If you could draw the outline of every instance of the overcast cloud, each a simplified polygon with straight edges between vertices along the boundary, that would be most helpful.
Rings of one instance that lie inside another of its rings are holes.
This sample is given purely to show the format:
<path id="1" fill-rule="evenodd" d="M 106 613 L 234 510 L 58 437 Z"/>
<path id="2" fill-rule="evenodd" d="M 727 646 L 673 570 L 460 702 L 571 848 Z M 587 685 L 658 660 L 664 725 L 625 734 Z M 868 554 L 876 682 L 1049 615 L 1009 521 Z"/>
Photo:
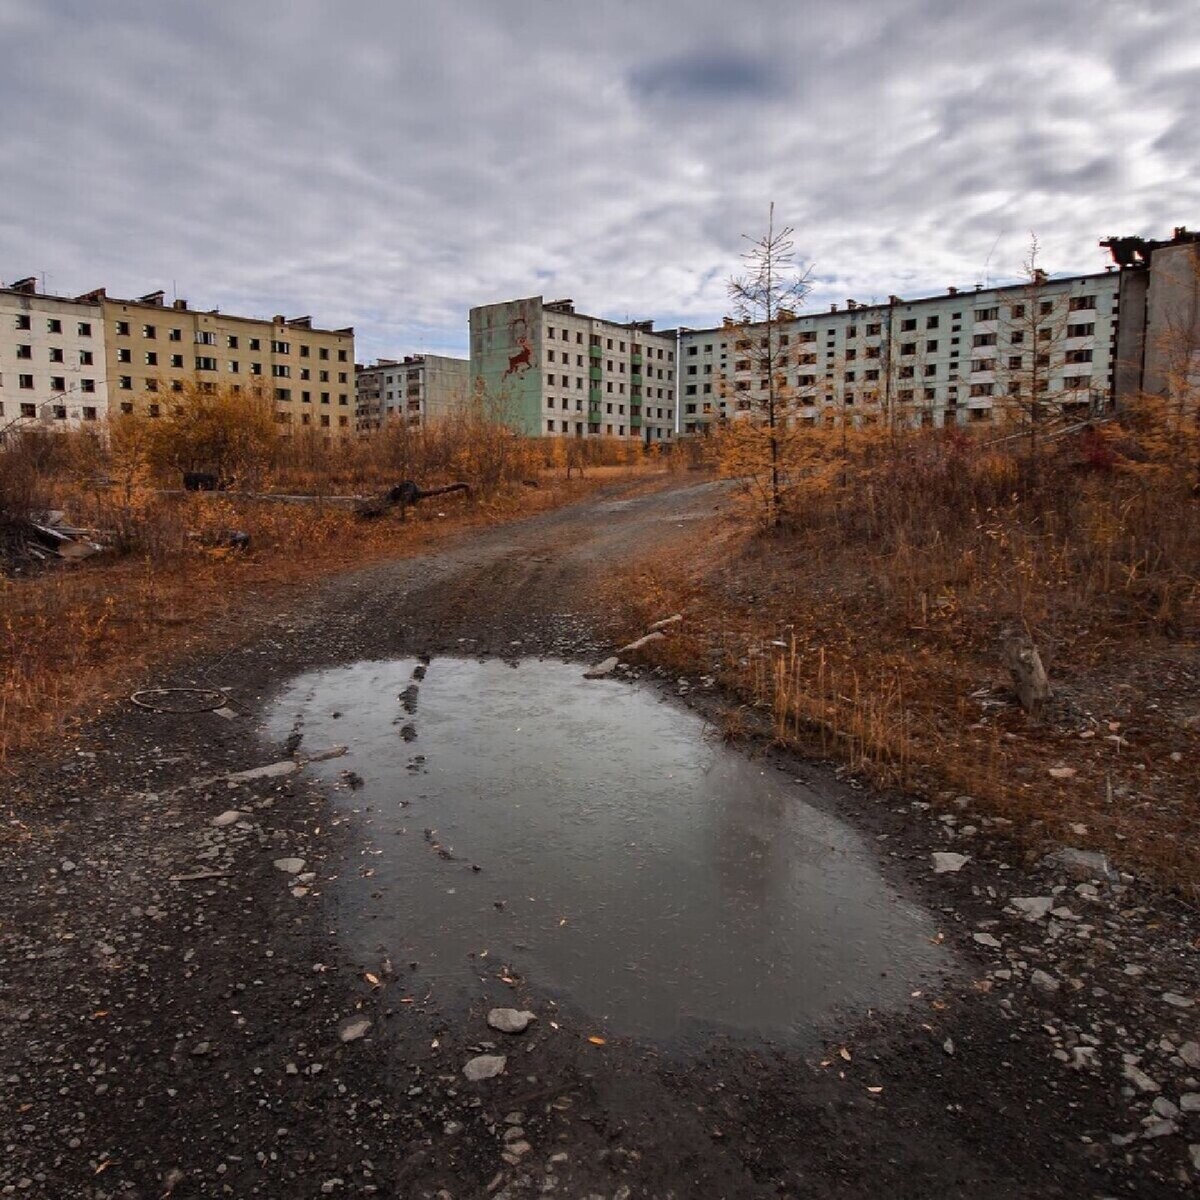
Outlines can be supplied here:
<path id="1" fill-rule="evenodd" d="M 940 0 L 601 2 L 467 0 L 420 4 L 386 0 L 0 0 L 0 150 L 5 168 L 0 203 L 0 280 L 44 272 L 50 291 L 138 295 L 163 286 L 198 305 L 255 315 L 310 313 L 321 326 L 356 326 L 359 360 L 425 350 L 463 352 L 469 306 L 520 295 L 572 296 L 587 313 L 702 325 L 720 320 L 744 235 L 761 231 L 771 199 L 813 271 L 812 304 L 918 294 L 1017 275 L 1033 229 L 1052 273 L 1104 269 L 1097 239 L 1110 234 L 1167 235 L 1175 224 L 1200 225 L 1200 26 L 1194 0 L 1006 0 L 1001 4 Z"/>

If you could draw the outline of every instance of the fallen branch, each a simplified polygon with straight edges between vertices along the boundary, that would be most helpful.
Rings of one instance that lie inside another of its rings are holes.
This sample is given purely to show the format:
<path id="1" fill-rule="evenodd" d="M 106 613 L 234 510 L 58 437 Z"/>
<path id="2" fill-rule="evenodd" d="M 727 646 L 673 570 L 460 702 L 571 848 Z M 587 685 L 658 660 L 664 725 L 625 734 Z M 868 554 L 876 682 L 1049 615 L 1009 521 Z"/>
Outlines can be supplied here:
<path id="1" fill-rule="evenodd" d="M 407 480 L 392 488 L 382 495 L 373 499 L 362 501 L 357 507 L 357 514 L 364 519 L 375 519 L 399 506 L 401 513 L 401 520 L 405 519 L 407 507 L 416 505 L 419 501 L 437 496 L 458 492 L 470 495 L 470 486 L 462 481 L 429 489 L 422 489 L 413 480 Z"/>

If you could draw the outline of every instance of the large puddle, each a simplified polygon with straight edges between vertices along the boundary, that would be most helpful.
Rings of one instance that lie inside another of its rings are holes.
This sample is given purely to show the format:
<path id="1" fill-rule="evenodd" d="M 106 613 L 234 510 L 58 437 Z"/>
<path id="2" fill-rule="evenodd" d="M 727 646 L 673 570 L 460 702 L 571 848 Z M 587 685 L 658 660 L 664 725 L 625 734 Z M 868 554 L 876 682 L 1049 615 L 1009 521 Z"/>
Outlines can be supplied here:
<path id="1" fill-rule="evenodd" d="M 414 974 L 447 1004 L 479 998 L 482 976 L 509 966 L 538 994 L 575 1009 L 606 1031 L 671 1040 L 716 1030 L 767 1038 L 809 1038 L 839 1012 L 898 1007 L 950 962 L 931 917 L 884 881 L 868 846 L 854 831 L 806 803 L 804 788 L 719 743 L 696 715 L 644 688 L 612 680 L 584 681 L 578 663 L 437 658 L 432 663 L 368 662 L 298 677 L 276 701 L 268 723 L 273 738 L 302 735 L 300 753 L 346 743 L 349 755 L 308 767 L 330 779 L 353 777 L 337 793 L 342 804 L 365 815 L 362 854 L 331 887 L 340 933 L 365 962 L 419 963 Z"/>

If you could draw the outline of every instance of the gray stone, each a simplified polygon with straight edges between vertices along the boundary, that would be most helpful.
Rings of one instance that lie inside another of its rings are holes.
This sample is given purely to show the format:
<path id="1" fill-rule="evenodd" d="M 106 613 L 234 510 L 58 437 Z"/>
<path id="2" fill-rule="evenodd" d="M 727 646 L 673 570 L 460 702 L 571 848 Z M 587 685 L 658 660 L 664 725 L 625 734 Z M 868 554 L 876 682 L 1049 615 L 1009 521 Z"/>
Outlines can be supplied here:
<path id="1" fill-rule="evenodd" d="M 1190 998 L 1171 992 L 1165 992 L 1160 997 L 1162 1001 L 1173 1007 L 1184 1009 L 1193 1007 L 1194 1001 Z"/>
<path id="2" fill-rule="evenodd" d="M 530 1011 L 524 1010 L 519 1011 L 511 1008 L 495 1008 L 489 1011 L 487 1018 L 487 1024 L 493 1029 L 510 1034 L 518 1034 L 524 1032 L 530 1022 L 536 1020 L 536 1015 Z"/>
<path id="3" fill-rule="evenodd" d="M 1054 905 L 1054 898 L 1049 896 L 1039 897 L 1014 897 L 1009 902 L 1010 906 L 1019 912 L 1029 921 L 1036 921 L 1044 918 Z"/>
<path id="4" fill-rule="evenodd" d="M 325 750 L 320 751 L 309 756 L 308 761 L 313 762 L 321 762 L 340 757 L 348 753 L 348 747 L 344 745 L 334 745 Z"/>
<path id="5" fill-rule="evenodd" d="M 69 859 L 63 859 L 60 864 L 60 870 L 64 873 L 69 873 L 74 872 L 77 868 L 76 863 Z"/>
<path id="6" fill-rule="evenodd" d="M 1189 1144 L 1188 1150 L 1193 1170 L 1200 1173 L 1200 1144 Z"/>
<path id="7" fill-rule="evenodd" d="M 647 634 L 640 638 L 620 648 L 617 654 L 622 655 L 638 652 L 646 646 L 653 643 L 664 639 L 665 635 L 659 631 L 655 631 Z"/>
<path id="8" fill-rule="evenodd" d="M 1152 1111 L 1158 1116 L 1165 1119 L 1173 1119 L 1179 1116 L 1180 1108 L 1164 1096 L 1157 1096 L 1153 1102 L 1152 1107 Z"/>
<path id="9" fill-rule="evenodd" d="M 358 1040 L 365 1036 L 372 1026 L 371 1020 L 364 1015 L 358 1014 L 344 1019 L 339 1023 L 338 1030 L 339 1037 L 342 1042 L 346 1043 Z"/>
<path id="10" fill-rule="evenodd" d="M 1031 972 L 1030 981 L 1033 986 L 1046 993 L 1056 993 L 1060 988 L 1060 982 L 1040 968 Z"/>
<path id="11" fill-rule="evenodd" d="M 1126 1063 L 1123 1068 L 1124 1077 L 1132 1083 L 1139 1091 L 1148 1093 L 1161 1091 L 1160 1085 L 1136 1065 L 1131 1063 Z"/>
<path id="12" fill-rule="evenodd" d="M 605 678 L 613 673 L 619 665 L 619 658 L 612 656 L 604 660 L 584 673 L 583 678 L 589 680 Z"/>
<path id="13" fill-rule="evenodd" d="M 1107 856 L 1099 852 L 1081 850 L 1077 848 L 1061 848 L 1042 859 L 1042 865 L 1064 871 L 1073 878 L 1083 881 L 1088 881 L 1098 879 L 1116 881 L 1119 877 L 1109 864 Z"/>
<path id="14" fill-rule="evenodd" d="M 296 761 L 289 759 L 227 775 L 225 778 L 232 782 L 242 782 L 251 781 L 263 778 L 275 778 L 290 775 L 300 768 Z"/>
<path id="15" fill-rule="evenodd" d="M 1193 1092 L 1191 1093 L 1186 1093 L 1180 1096 L 1179 1105 L 1180 1109 L 1185 1112 L 1200 1112 L 1200 1093 Z"/>
<path id="16" fill-rule="evenodd" d="M 506 1065 L 506 1056 L 488 1055 L 480 1055 L 471 1059 L 464 1065 L 463 1073 L 469 1081 L 476 1082 L 492 1078 L 504 1073 Z"/>
<path id="17" fill-rule="evenodd" d="M 305 868 L 305 860 L 294 857 L 287 857 L 275 860 L 274 863 L 275 868 L 283 872 L 294 875 L 299 874 Z"/>
<path id="18" fill-rule="evenodd" d="M 977 932 L 972 935 L 974 941 L 978 944 L 989 948 L 998 949 L 1002 948 L 1001 942 L 992 935 L 985 932 Z"/>
<path id="19" fill-rule="evenodd" d="M 241 818 L 243 814 L 238 810 L 230 809 L 225 811 L 213 818 L 210 823 L 213 827 L 220 828 L 224 828 L 233 824 Z"/>
<path id="20" fill-rule="evenodd" d="M 951 852 L 932 852 L 933 871 L 938 874 L 947 873 L 957 873 L 969 860 L 969 856 Z"/>
<path id="21" fill-rule="evenodd" d="M 1162 1119 L 1152 1119 L 1146 1125 L 1142 1137 L 1147 1140 L 1172 1135 L 1178 1132 L 1178 1127 L 1173 1121 Z"/>
<path id="22" fill-rule="evenodd" d="M 1193 1041 L 1188 1041 L 1179 1047 L 1178 1054 L 1187 1066 L 1193 1069 L 1200 1069 L 1200 1043 Z"/>

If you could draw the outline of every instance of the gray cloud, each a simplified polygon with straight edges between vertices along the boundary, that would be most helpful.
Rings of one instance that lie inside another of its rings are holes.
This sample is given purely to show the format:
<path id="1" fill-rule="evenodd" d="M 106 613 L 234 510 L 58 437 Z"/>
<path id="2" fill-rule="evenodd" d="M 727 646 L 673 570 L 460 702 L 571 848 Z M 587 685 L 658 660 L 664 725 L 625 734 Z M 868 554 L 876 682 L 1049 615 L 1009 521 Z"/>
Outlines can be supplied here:
<path id="1" fill-rule="evenodd" d="M 100 284 L 129 296 L 173 285 L 193 303 L 266 315 L 310 313 L 322 324 L 357 326 L 360 357 L 463 347 L 469 305 L 522 294 L 572 295 L 586 311 L 702 324 L 720 320 L 745 233 L 758 233 L 772 199 L 779 217 L 795 227 L 798 257 L 814 264 L 812 303 L 901 295 L 1015 276 L 1035 229 L 1050 271 L 1102 269 L 1097 239 L 1110 233 L 1157 233 L 1200 220 L 1200 181 L 1194 172 L 1200 42 L 1190 1 L 1011 0 L 1003 6 L 907 0 L 841 5 L 765 0 L 735 12 L 722 0 L 584 6 L 463 0 L 440 6 L 377 0 L 209 0 L 203 5 L 163 5 L 160 0 L 0 0 L 0 35 L 8 52 L 0 89 L 0 150 L 7 168 L 0 222 L 0 278 L 45 271 L 51 289 L 75 293 Z"/>

